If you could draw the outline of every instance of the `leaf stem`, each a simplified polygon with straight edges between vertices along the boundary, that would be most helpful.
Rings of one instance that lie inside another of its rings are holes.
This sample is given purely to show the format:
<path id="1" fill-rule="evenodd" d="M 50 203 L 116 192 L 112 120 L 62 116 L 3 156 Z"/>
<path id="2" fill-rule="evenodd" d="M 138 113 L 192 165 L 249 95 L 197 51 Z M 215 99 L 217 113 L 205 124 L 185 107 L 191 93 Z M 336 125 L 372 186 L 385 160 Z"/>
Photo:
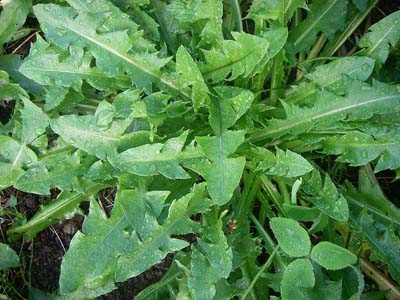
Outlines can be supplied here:
<path id="1" fill-rule="evenodd" d="M 238 0 L 230 0 L 230 4 L 232 8 L 233 12 L 233 13 L 235 17 L 236 24 L 238 31 L 242 32 L 243 31 L 242 18 L 240 7 Z"/>
<path id="2" fill-rule="evenodd" d="M 279 249 L 279 246 L 276 246 L 272 253 L 266 262 L 260 269 L 256 275 L 253 279 L 251 283 L 246 290 L 241 299 L 243 300 L 246 299 L 246 298 L 249 293 L 253 288 L 255 284 L 261 275 L 266 269 L 270 267 L 275 256 Z"/>

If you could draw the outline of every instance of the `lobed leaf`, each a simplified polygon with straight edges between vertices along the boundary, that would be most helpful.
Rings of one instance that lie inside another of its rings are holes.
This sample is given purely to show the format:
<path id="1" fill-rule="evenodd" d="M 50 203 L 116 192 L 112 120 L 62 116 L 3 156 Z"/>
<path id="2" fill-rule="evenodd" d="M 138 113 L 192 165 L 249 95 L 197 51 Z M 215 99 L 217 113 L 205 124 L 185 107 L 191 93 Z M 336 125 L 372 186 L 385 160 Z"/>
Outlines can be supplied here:
<path id="1" fill-rule="evenodd" d="M 380 137 L 374 137 L 370 135 L 359 132 L 351 132 L 341 136 L 331 137 L 322 142 L 323 149 L 323 153 L 338 155 L 337 161 L 349 163 L 352 166 L 361 166 L 377 159 L 377 163 L 374 171 L 377 172 L 388 169 L 394 170 L 400 167 L 399 153 L 400 149 L 400 141 L 396 137 L 392 138 Z"/>
<path id="2" fill-rule="evenodd" d="M 314 42 L 317 34 L 321 32 L 330 39 L 332 40 L 336 32 L 343 29 L 346 21 L 347 7 L 348 0 L 319 0 L 317 1 L 313 1 L 310 12 L 305 20 L 295 27 L 289 34 L 288 42 L 292 45 L 294 54 L 295 53 L 308 51 Z"/>

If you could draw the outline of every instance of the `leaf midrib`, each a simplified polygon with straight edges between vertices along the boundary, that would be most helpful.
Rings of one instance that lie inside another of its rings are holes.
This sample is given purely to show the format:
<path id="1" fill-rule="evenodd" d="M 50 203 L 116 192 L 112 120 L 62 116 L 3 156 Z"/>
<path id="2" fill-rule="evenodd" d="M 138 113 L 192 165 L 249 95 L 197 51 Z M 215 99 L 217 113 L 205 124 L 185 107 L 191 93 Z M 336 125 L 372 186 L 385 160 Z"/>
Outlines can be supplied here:
<path id="1" fill-rule="evenodd" d="M 326 117 L 343 112 L 349 110 L 373 103 L 399 97 L 399 95 L 392 95 L 390 96 L 382 97 L 369 100 L 364 102 L 353 104 L 332 110 L 312 116 L 308 118 L 302 119 L 295 122 L 292 122 L 273 130 L 269 130 L 267 128 L 258 133 L 253 134 L 250 138 L 251 141 L 256 142 L 264 139 L 276 133 L 283 132 L 300 125 Z"/>

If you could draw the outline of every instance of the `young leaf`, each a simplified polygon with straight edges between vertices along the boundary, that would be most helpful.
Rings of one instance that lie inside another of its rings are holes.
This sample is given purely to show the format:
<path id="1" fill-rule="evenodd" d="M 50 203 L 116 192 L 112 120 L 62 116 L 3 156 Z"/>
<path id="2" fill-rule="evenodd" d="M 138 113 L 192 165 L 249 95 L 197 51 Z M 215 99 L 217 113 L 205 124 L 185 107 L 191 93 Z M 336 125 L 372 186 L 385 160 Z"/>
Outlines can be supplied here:
<path id="1" fill-rule="evenodd" d="M 307 232 L 304 228 L 299 225 L 299 223 L 291 219 L 278 217 L 270 219 L 270 225 L 273 232 L 279 243 L 279 245 L 284 252 L 290 256 L 295 257 L 299 257 L 306 256 L 309 254 L 311 247 L 311 242 Z"/>
<path id="2" fill-rule="evenodd" d="M 370 57 L 377 60 L 382 65 L 386 60 L 389 54 L 390 46 L 395 46 L 400 39 L 400 10 L 387 16 L 375 24 L 369 27 L 370 31 L 363 36 L 358 43 L 358 47 L 365 48 L 358 54 Z"/>
<path id="3" fill-rule="evenodd" d="M 310 13 L 304 21 L 297 26 L 290 32 L 288 41 L 292 46 L 295 54 L 296 53 L 309 50 L 315 39 L 318 33 L 322 32 L 327 37 L 332 40 L 336 32 L 343 29 L 346 21 L 347 7 L 347 0 L 319 0 L 317 1 L 313 1 Z"/>
<path id="4" fill-rule="evenodd" d="M 315 284 L 315 277 L 313 272 L 313 268 L 311 262 L 307 259 L 296 259 L 288 265 L 283 275 L 283 278 L 281 284 L 281 296 L 282 300 L 291 300 L 295 299 L 302 300 L 310 300 L 307 289 L 313 288 Z"/>
<path id="5" fill-rule="evenodd" d="M 311 252 L 311 259 L 316 262 L 323 267 L 329 270 L 339 270 L 347 267 L 357 262 L 357 257 L 352 253 L 346 249 L 330 242 L 321 242 L 314 246 Z"/>
<path id="6" fill-rule="evenodd" d="M 205 211 L 211 203 L 204 198 L 205 185 L 196 186 L 193 192 L 178 200 L 173 201 L 169 209 L 167 218 L 160 224 L 157 219 L 161 213 L 165 200 L 169 193 L 160 191 L 145 191 L 143 186 L 133 190 L 119 190 L 110 219 L 107 218 L 97 203 L 92 200 L 90 212 L 84 223 L 82 231 L 76 234 L 71 242 L 70 248 L 64 257 L 61 268 L 60 291 L 68 299 L 82 299 L 93 298 L 106 293 L 115 288 L 114 282 L 120 282 L 139 274 L 160 261 L 170 252 L 179 250 L 187 246 L 187 242 L 171 237 L 172 234 L 186 234 L 198 230 L 198 224 L 190 219 L 191 214 Z"/>
<path id="7" fill-rule="evenodd" d="M 364 165 L 378 158 L 378 160 L 375 168 L 375 173 L 387 169 L 393 170 L 400 167 L 400 160 L 398 156 L 400 149 L 400 140 L 393 138 L 377 137 L 375 138 L 369 135 L 358 132 L 351 132 L 341 136 L 331 137 L 322 142 L 323 148 L 323 153 L 338 155 L 337 161 L 349 163 L 352 166 L 359 166 Z"/>
<path id="8" fill-rule="evenodd" d="M 17 267 L 20 265 L 19 258 L 18 256 L 13 249 L 10 248 L 7 244 L 1 243 L 0 244 L 0 270 L 3 270 L 8 268 Z"/>
<path id="9" fill-rule="evenodd" d="M 192 246 L 191 275 L 188 281 L 188 285 L 191 293 L 194 299 L 213 299 L 216 293 L 216 283 L 223 278 L 227 279 L 232 270 L 232 251 L 228 246 L 223 230 L 222 220 L 219 219 L 216 224 L 206 227 L 196 246 Z"/>

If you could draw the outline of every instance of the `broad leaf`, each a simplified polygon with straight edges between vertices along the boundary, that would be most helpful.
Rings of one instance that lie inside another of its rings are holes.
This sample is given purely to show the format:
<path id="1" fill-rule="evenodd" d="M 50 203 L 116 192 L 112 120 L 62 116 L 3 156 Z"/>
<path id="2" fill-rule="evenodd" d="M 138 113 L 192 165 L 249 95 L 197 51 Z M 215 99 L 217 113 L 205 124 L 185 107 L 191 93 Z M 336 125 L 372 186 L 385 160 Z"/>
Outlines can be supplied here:
<path id="1" fill-rule="evenodd" d="M 310 298 L 309 294 L 307 290 L 313 288 L 315 284 L 315 277 L 313 272 L 313 268 L 311 262 L 307 259 L 296 259 L 288 265 L 283 275 L 281 286 L 281 296 L 282 300 L 291 300 L 295 299 L 302 300 L 309 300 Z"/>
<path id="2" fill-rule="evenodd" d="M 4 1 L 2 5 L 3 8 L 1 12 L 0 19 L 0 50 L 3 50 L 3 44 L 9 41 L 12 37 L 16 30 L 17 30 L 24 25 L 27 16 L 32 5 L 32 0 L 13 0 L 11 1 Z"/>
<path id="3" fill-rule="evenodd" d="M 269 175 L 273 175 L 287 177 L 294 177 L 301 176 L 313 170 L 312 165 L 305 159 L 300 155 L 296 153 L 289 150 L 284 151 L 276 147 L 276 162 L 272 167 L 267 170 L 265 174 Z"/>
<path id="4" fill-rule="evenodd" d="M 357 262 L 357 257 L 352 253 L 348 250 L 344 248 L 330 242 L 321 242 L 314 246 L 311 252 L 311 259 L 316 262 L 323 267 L 329 270 L 339 270 L 347 267 Z"/>
<path id="5" fill-rule="evenodd" d="M 20 265 L 19 258 L 18 256 L 13 249 L 10 248 L 7 244 L 1 243 L 0 244 L 0 270 L 3 270 L 8 268 L 17 267 Z"/>
<path id="6" fill-rule="evenodd" d="M 309 254 L 311 247 L 311 243 L 310 239 L 306 230 L 299 225 L 299 223 L 291 219 L 277 217 L 270 220 L 270 225 L 273 232 L 278 241 L 279 245 L 286 254 L 293 257 L 299 257 L 306 256 Z"/>

